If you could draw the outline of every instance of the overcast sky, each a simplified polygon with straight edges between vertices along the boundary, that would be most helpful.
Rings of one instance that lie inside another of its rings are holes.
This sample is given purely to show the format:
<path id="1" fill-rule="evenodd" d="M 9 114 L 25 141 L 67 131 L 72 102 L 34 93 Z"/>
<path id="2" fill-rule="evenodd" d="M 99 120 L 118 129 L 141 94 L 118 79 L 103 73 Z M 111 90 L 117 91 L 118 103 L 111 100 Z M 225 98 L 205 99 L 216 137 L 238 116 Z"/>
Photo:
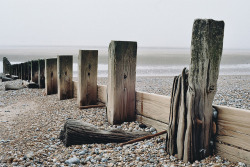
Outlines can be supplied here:
<path id="1" fill-rule="evenodd" d="M 167 47 L 171 47 L 186 48 L 190 47 L 192 26 L 195 18 L 211 18 L 217 20 L 224 20 L 225 24 L 224 44 L 224 48 L 245 49 L 250 49 L 250 0 L 174 0 L 78 0 L 0 0 L 0 46 L 11 45 L 74 45 L 97 46 L 107 46 L 111 40 L 130 40 L 138 42 L 138 46 Z"/>

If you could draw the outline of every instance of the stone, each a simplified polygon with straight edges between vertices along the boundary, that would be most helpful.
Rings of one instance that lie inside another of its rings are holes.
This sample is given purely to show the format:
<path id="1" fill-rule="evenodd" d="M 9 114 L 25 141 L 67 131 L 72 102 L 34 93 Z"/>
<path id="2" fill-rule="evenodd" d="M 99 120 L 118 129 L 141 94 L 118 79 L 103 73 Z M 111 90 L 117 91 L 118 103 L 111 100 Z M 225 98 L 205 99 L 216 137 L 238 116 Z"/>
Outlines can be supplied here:
<path id="1" fill-rule="evenodd" d="M 74 158 L 71 158 L 65 161 L 66 164 L 79 164 L 80 162 L 80 160 L 76 157 L 72 157 Z"/>

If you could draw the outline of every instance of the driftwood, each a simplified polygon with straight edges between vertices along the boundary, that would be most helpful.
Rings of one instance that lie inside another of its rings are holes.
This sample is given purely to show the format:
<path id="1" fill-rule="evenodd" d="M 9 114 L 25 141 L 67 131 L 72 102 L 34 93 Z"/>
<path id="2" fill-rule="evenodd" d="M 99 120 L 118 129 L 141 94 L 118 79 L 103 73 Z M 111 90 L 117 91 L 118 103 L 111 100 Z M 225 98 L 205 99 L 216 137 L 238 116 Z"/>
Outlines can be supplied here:
<path id="1" fill-rule="evenodd" d="M 224 29 L 224 21 L 204 20 L 197 19 L 194 23 L 192 38 L 190 72 L 184 69 L 181 75 L 174 78 L 171 99 L 169 122 L 169 132 L 167 136 L 166 146 L 166 150 L 170 155 L 178 154 L 178 158 L 182 159 L 186 162 L 191 162 L 202 159 L 207 156 L 211 155 L 213 151 L 213 143 L 215 143 L 212 132 L 217 130 L 213 128 L 213 113 L 212 104 L 214 96 L 216 92 L 218 75 L 219 75 L 219 67 L 222 53 Z"/>
<path id="2" fill-rule="evenodd" d="M 17 85 L 19 86 L 7 84 L 6 83 L 5 88 L 6 92 L 8 90 L 17 90 L 22 89 L 27 87 L 23 85 Z"/>
<path id="3" fill-rule="evenodd" d="M 67 120 L 67 121 L 64 126 L 64 128 L 61 132 L 59 138 L 61 140 L 62 140 L 65 146 L 78 145 L 84 144 L 101 143 L 120 143 L 132 140 L 140 137 L 145 136 L 150 134 L 150 132 L 127 132 L 120 130 L 115 130 L 111 131 L 101 130 L 94 126 L 88 123 L 83 122 L 78 120 Z"/>
<path id="4" fill-rule="evenodd" d="M 2 76 L 2 82 L 10 81 L 14 80 L 8 77 Z"/>
<path id="5" fill-rule="evenodd" d="M 154 134 L 146 136 L 145 136 L 131 140 L 120 144 L 122 146 L 128 144 L 130 144 L 140 141 L 147 139 L 150 139 L 157 136 L 162 135 L 168 132 L 167 131 L 166 129 L 165 131 L 164 131 Z"/>

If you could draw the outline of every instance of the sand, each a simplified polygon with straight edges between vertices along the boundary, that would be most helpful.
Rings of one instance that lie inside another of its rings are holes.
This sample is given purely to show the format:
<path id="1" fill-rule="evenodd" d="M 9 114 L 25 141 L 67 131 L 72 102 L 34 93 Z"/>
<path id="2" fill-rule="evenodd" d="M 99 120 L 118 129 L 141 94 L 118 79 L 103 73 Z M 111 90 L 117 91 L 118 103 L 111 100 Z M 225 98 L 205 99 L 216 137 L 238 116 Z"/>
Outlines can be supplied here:
<path id="1" fill-rule="evenodd" d="M 234 165 L 245 166 L 240 162 L 231 162 L 215 155 L 207 159 L 186 164 L 172 156 L 167 155 L 164 149 L 165 143 L 164 136 L 156 137 L 152 139 L 139 142 L 121 147 L 117 144 L 112 143 L 106 144 L 89 144 L 67 147 L 62 144 L 58 138 L 60 131 L 67 119 L 79 119 L 93 124 L 102 129 L 109 129 L 116 128 L 130 131 L 134 131 L 138 130 L 155 132 L 153 127 L 148 127 L 145 129 L 141 129 L 138 122 L 124 123 L 121 125 L 116 125 L 112 126 L 107 123 L 106 114 L 106 110 L 98 108 L 92 109 L 81 110 L 77 108 L 76 99 L 72 99 L 59 101 L 56 95 L 44 96 L 44 89 L 24 89 L 12 91 L 4 91 L 4 85 L 7 83 L 0 83 L 0 166 L 66 166 L 73 162 L 78 164 L 75 166 L 172 166 L 180 165 L 185 166 L 230 166 Z M 250 91 L 250 76 L 220 76 L 218 82 L 218 91 L 215 97 L 214 104 L 224 105 L 246 109 L 250 109 L 249 97 Z M 170 95 L 172 85 L 173 77 L 137 77 L 136 91 L 141 91 L 165 95 Z M 107 84 L 107 78 L 98 78 L 98 84 Z M 9 84 L 21 84 L 21 80 L 7 82 Z"/>

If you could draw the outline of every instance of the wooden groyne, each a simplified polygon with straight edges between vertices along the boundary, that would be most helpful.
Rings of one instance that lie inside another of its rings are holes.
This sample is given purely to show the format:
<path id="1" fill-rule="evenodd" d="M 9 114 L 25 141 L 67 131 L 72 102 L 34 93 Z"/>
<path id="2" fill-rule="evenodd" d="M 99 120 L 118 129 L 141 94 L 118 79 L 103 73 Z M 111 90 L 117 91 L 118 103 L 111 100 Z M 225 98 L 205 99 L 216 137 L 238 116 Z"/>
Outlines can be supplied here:
<path id="1" fill-rule="evenodd" d="M 110 124 L 116 124 L 128 121 L 132 121 L 136 120 L 146 125 L 155 127 L 159 131 L 169 130 L 171 126 L 171 105 L 173 105 L 171 97 L 143 92 L 139 92 L 135 91 L 136 75 L 136 68 L 137 46 L 137 42 L 117 41 L 111 41 L 109 48 L 109 58 L 108 85 L 97 85 L 98 51 L 93 51 L 81 50 L 78 57 L 79 63 L 79 81 L 72 81 L 73 68 L 73 56 L 67 55 L 61 55 L 56 58 L 51 59 L 39 60 L 12 65 L 5 60 L 4 68 L 6 73 L 17 76 L 21 79 L 30 81 L 39 85 L 39 88 L 43 88 L 44 83 L 46 95 L 54 94 L 58 94 L 58 99 L 61 100 L 72 98 L 77 98 L 79 108 L 90 106 L 94 107 L 99 101 L 107 106 L 107 116 Z M 213 123 L 213 132 L 216 140 L 210 141 L 215 153 L 232 161 L 240 161 L 250 165 L 250 111 L 241 109 L 216 105 L 213 107 L 218 115 Z M 204 53 L 209 49 L 203 48 L 195 50 L 202 55 L 211 53 Z M 202 121 L 193 117 L 198 123 L 196 123 L 198 129 Z M 206 91 L 214 91 L 214 85 L 210 86 Z M 199 58 L 197 58 L 195 64 L 200 64 Z M 204 75 L 200 75 L 199 78 L 202 79 Z M 218 66 L 219 61 L 215 62 Z M 203 71 L 202 70 L 193 70 L 195 71 Z M 204 30 L 203 34 L 208 29 Z M 210 39 L 205 39 L 210 42 Z M 204 35 L 206 37 L 211 35 Z M 194 90 L 189 87 L 188 89 Z"/>

